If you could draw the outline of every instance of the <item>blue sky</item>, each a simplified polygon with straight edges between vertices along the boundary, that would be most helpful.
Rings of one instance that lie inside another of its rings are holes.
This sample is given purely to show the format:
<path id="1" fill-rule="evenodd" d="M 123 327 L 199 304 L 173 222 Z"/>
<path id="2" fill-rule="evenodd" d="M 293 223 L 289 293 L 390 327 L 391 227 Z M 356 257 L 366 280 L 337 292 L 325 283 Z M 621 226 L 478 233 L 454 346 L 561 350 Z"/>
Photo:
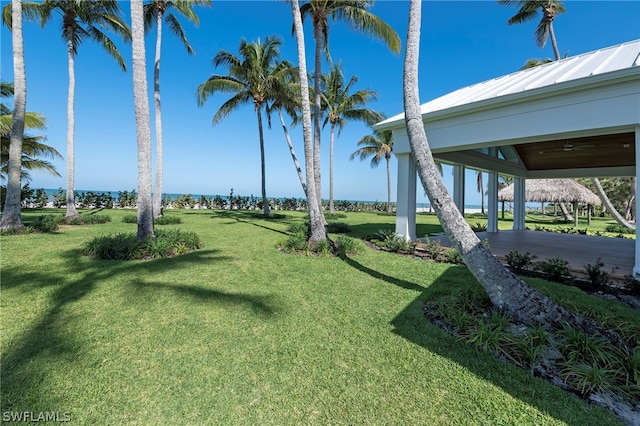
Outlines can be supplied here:
<path id="1" fill-rule="evenodd" d="M 238 110 L 213 127 L 210 120 L 229 95 L 215 95 L 201 108 L 197 104 L 194 90 L 212 74 L 226 71 L 212 67 L 211 59 L 221 49 L 236 53 L 242 38 L 251 41 L 271 35 L 282 37 L 281 57 L 297 64 L 296 44 L 291 34 L 291 15 L 288 2 L 266 1 L 214 1 L 212 9 L 199 8 L 200 26 L 196 27 L 183 20 L 183 26 L 196 54 L 190 57 L 171 33 L 164 34 L 161 70 L 164 140 L 164 193 L 226 195 L 232 187 L 237 195 L 260 195 L 260 167 L 257 121 L 251 105 Z M 494 1 L 429 1 L 424 3 L 420 65 L 420 98 L 425 102 L 462 87 L 516 71 L 527 59 L 553 57 L 550 43 L 542 50 L 535 45 L 534 34 L 537 21 L 510 27 L 505 21 L 517 11 L 515 7 L 498 6 Z M 114 60 L 92 42 L 81 45 L 76 60 L 76 190 L 133 190 L 137 184 L 137 161 L 133 106 L 130 46 L 117 39 L 118 46 L 130 69 L 123 73 Z M 48 118 L 47 143 L 66 156 L 67 60 L 65 46 L 59 33 L 60 21 L 55 19 L 44 30 L 36 23 L 24 24 L 25 54 L 28 93 L 26 109 L 44 114 Z M 346 79 L 355 74 L 359 79 L 356 89 L 368 88 L 378 92 L 378 99 L 369 106 L 390 117 L 402 111 L 402 76 L 403 54 L 392 54 L 382 43 L 350 30 L 344 23 L 330 23 L 330 51 L 334 61 L 341 60 Z M 574 55 L 640 38 L 640 1 L 565 1 L 566 12 L 554 22 L 560 53 Z M 354 122 L 347 125 L 335 143 L 335 199 L 386 201 L 386 180 L 384 164 L 373 170 L 368 161 L 348 160 L 358 140 L 372 131 L 367 126 Z M 267 195 L 271 197 L 303 197 L 302 191 L 281 129 L 275 120 L 273 129 L 265 131 L 267 171 Z M 396 30 L 404 44 L 408 17 L 409 1 L 376 1 L 373 11 Z M 2 26 L 0 72 L 3 81 L 13 81 L 10 32 Z M 34 172 L 32 188 L 65 188 L 66 161 L 55 161 L 62 178 Z M 322 137 L 323 197 L 329 198 L 329 133 L 327 128 Z M 467 172 L 467 204 L 480 204 L 473 172 Z M 155 33 L 149 33 L 147 40 L 148 80 L 151 89 Z M 313 43 L 310 22 L 305 24 L 308 71 L 312 73 Z M 296 152 L 303 162 L 301 127 L 292 130 Z M 397 163 L 394 157 L 391 161 L 393 200 L 395 196 Z M 451 188 L 451 171 L 445 167 L 445 183 Z M 123 15 L 129 20 L 129 3 L 122 2 Z M 426 202 L 423 191 L 418 189 L 418 202 Z"/>

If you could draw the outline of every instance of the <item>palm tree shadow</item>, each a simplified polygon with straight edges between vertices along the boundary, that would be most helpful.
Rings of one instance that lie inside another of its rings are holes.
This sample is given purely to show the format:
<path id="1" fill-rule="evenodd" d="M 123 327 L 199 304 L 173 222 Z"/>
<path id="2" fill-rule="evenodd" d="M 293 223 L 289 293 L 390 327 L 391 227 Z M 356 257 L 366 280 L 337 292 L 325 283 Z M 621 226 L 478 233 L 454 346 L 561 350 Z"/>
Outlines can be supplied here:
<path id="1" fill-rule="evenodd" d="M 414 283 L 396 278 L 378 271 L 372 269 L 365 266 L 353 259 L 347 256 L 342 257 L 342 259 L 345 263 L 362 272 L 367 274 L 376 279 L 380 279 L 386 282 L 408 290 L 421 291 L 425 290 L 425 287 L 419 285 Z"/>
<path id="2" fill-rule="evenodd" d="M 44 383 L 50 382 L 46 365 L 50 363 L 75 363 L 83 350 L 83 343 L 77 337 L 77 323 L 83 319 L 67 307 L 82 300 L 102 283 L 116 279 L 132 280 L 129 285 L 134 293 L 147 293 L 151 291 L 170 291 L 175 297 L 192 299 L 227 305 L 247 305 L 253 313 L 267 318 L 273 316 L 276 310 L 270 297 L 245 294 L 231 294 L 196 285 L 160 283 L 146 284 L 136 277 L 146 276 L 153 272 L 178 271 L 196 263 L 226 261 L 229 257 L 219 255 L 217 250 L 202 250 L 168 259 L 160 259 L 140 262 L 92 260 L 82 256 L 80 250 L 70 250 L 61 255 L 67 264 L 62 271 L 74 271 L 72 276 L 52 274 L 48 271 L 22 271 L 16 268 L 2 271 L 2 291 L 18 287 L 22 291 L 27 292 L 47 287 L 51 289 L 43 311 L 22 333 L 13 337 L 10 341 L 2 339 L 2 363 L 0 367 L 1 384 L 3 397 L 0 403 L 2 412 L 42 411 L 57 406 L 64 412 L 69 407 L 62 407 L 56 396 L 45 390 Z M 39 405 L 34 407 L 34 400 Z"/>
<path id="3" fill-rule="evenodd" d="M 578 424 L 572 414 L 582 409 L 577 398 L 573 399 L 575 411 L 572 411 L 569 399 L 564 391 L 551 385 L 549 391 L 559 397 L 539 399 L 530 389 L 530 383 L 543 379 L 526 375 L 526 371 L 519 375 L 514 375 L 516 367 L 509 365 L 490 354 L 479 351 L 433 325 L 424 315 L 425 302 L 445 294 L 452 294 L 452 287 L 460 289 L 460 282 L 468 283 L 470 287 L 481 289 L 480 285 L 465 267 L 451 267 L 427 287 L 421 287 L 421 294 L 392 320 L 393 332 L 411 342 L 421 346 L 431 352 L 452 361 L 507 392 L 515 398 L 527 404 L 551 415 L 556 419 L 567 424 Z"/>

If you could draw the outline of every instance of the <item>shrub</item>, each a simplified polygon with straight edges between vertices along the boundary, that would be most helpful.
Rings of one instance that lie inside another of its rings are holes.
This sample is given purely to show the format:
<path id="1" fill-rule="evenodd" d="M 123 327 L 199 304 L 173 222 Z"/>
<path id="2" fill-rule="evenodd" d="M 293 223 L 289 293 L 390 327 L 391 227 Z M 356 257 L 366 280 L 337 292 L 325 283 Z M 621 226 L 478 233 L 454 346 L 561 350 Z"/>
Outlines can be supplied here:
<path id="1" fill-rule="evenodd" d="M 85 244 L 84 254 L 95 258 L 107 260 L 126 260 L 171 257 L 201 248 L 202 244 L 197 234 L 190 232 L 186 232 L 175 229 L 167 231 L 156 231 L 156 238 L 150 238 L 142 242 L 138 242 L 136 234 L 130 233 L 122 233 L 114 235 L 96 237 Z"/>
<path id="2" fill-rule="evenodd" d="M 304 232 L 294 232 L 284 241 L 278 244 L 278 248 L 285 252 L 290 253 L 300 253 L 309 254 L 310 251 L 307 234 Z"/>
<path id="3" fill-rule="evenodd" d="M 332 250 L 331 244 L 329 240 L 321 240 L 317 245 L 315 249 L 315 251 L 318 255 L 322 257 L 326 257 L 330 255 Z"/>
<path id="4" fill-rule="evenodd" d="M 610 274 L 602 269 L 604 264 L 599 257 L 594 264 L 588 264 L 583 267 L 588 276 L 590 281 L 593 286 L 598 289 L 605 289 L 611 284 L 612 280 Z"/>
<path id="5" fill-rule="evenodd" d="M 457 249 L 453 248 L 450 248 L 445 251 L 445 254 L 449 263 L 458 264 L 462 264 L 463 260 L 460 254 Z"/>
<path id="6" fill-rule="evenodd" d="M 135 215 L 126 215 L 122 218 L 122 222 L 127 223 L 137 224 L 137 216 Z"/>
<path id="7" fill-rule="evenodd" d="M 404 251 L 412 251 L 412 249 L 415 249 L 415 245 L 411 247 L 410 243 L 406 240 L 404 236 L 398 234 L 392 230 L 388 230 L 382 229 L 377 232 L 376 237 L 382 242 L 382 246 L 393 252 Z"/>
<path id="8" fill-rule="evenodd" d="M 298 233 L 302 233 L 308 236 L 310 230 L 310 226 L 309 222 L 299 223 L 301 222 L 296 222 L 292 224 L 287 228 L 287 232 L 293 233 L 294 234 Z"/>
<path id="9" fill-rule="evenodd" d="M 605 229 L 607 232 L 619 234 L 634 234 L 635 230 L 632 229 L 619 224 L 609 224 Z"/>
<path id="10" fill-rule="evenodd" d="M 548 275 L 548 278 L 553 281 L 563 282 L 571 278 L 572 276 L 569 270 L 567 261 L 563 259 L 558 257 L 559 258 L 554 258 L 544 261 L 539 262 L 536 266 L 537 269 Z"/>
<path id="11" fill-rule="evenodd" d="M 180 218 L 176 216 L 168 216 L 167 215 L 154 219 L 154 224 L 159 225 L 181 224 L 182 222 L 181 218 Z M 137 224 L 137 219 L 136 222 Z"/>
<path id="12" fill-rule="evenodd" d="M 521 274 L 524 269 L 531 265 L 533 260 L 537 256 L 532 255 L 528 252 L 522 254 L 516 251 L 511 251 L 504 257 L 507 263 L 512 271 L 517 274 Z"/>
<path id="13" fill-rule="evenodd" d="M 471 226 L 472 230 L 475 232 L 484 232 L 487 230 L 488 226 L 488 224 L 486 223 L 482 223 L 476 222 L 476 224 Z"/>
<path id="14" fill-rule="evenodd" d="M 338 256 L 345 257 L 362 253 L 364 250 L 364 245 L 360 240 L 349 237 L 345 235 L 339 235 L 336 242 L 337 246 Z"/>
<path id="15" fill-rule="evenodd" d="M 60 224 L 64 222 L 64 216 L 60 215 L 42 215 L 37 218 L 33 224 L 33 226 L 37 231 L 46 233 L 56 231 L 59 227 Z"/>
<path id="16" fill-rule="evenodd" d="M 87 214 L 82 216 L 82 222 L 85 224 L 102 224 L 111 222 L 111 220 L 110 216 L 106 215 L 91 214 Z"/>

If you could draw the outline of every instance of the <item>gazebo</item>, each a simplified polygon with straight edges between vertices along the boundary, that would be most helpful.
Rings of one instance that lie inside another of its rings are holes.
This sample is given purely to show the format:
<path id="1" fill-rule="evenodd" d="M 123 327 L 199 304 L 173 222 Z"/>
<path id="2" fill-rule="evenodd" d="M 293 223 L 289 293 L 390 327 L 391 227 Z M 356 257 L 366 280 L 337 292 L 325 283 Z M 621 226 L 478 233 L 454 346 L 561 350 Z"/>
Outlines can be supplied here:
<path id="1" fill-rule="evenodd" d="M 599 197 L 587 188 L 572 179 L 531 179 L 525 181 L 525 201 L 532 202 L 572 203 L 573 207 L 576 227 L 578 224 L 578 217 L 577 210 L 578 204 L 590 206 L 600 205 L 601 201 Z M 515 198 L 514 184 L 510 184 L 498 192 L 498 201 L 513 201 Z M 588 209 L 588 214 L 590 220 L 590 209 Z"/>
<path id="2" fill-rule="evenodd" d="M 497 233 L 498 191 L 498 174 L 514 177 L 514 230 L 525 230 L 525 179 L 621 176 L 640 176 L 640 40 L 635 40 L 520 71 L 460 89 L 421 105 L 422 119 L 431 150 L 437 161 L 454 165 L 453 199 L 462 212 L 464 207 L 464 169 L 469 168 L 488 172 L 489 213 L 488 232 Z M 416 169 L 409 145 L 403 112 L 373 126 L 377 131 L 392 130 L 394 138 L 394 152 L 398 160 L 396 233 L 415 240 L 416 196 Z M 640 228 L 636 228 L 634 276 L 640 277 Z M 636 212 L 640 203 L 640 186 L 637 186 Z"/>

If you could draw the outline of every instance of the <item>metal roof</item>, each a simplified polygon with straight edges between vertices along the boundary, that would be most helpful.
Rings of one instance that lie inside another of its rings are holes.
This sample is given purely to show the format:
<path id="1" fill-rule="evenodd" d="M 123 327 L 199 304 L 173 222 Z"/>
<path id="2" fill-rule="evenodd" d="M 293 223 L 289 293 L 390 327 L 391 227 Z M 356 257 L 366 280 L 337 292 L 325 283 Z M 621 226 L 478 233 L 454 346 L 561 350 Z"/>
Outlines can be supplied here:
<path id="1" fill-rule="evenodd" d="M 472 109 L 494 103 L 545 92 L 559 90 L 564 87 L 591 83 L 595 81 L 594 76 L 599 76 L 605 80 L 629 73 L 634 74 L 640 72 L 640 39 L 567 58 L 495 78 L 460 89 L 430 101 L 421 105 L 421 112 L 425 121 L 430 117 L 464 109 Z M 382 130 L 404 126 L 404 113 L 400 113 L 375 125 L 375 129 Z"/>

